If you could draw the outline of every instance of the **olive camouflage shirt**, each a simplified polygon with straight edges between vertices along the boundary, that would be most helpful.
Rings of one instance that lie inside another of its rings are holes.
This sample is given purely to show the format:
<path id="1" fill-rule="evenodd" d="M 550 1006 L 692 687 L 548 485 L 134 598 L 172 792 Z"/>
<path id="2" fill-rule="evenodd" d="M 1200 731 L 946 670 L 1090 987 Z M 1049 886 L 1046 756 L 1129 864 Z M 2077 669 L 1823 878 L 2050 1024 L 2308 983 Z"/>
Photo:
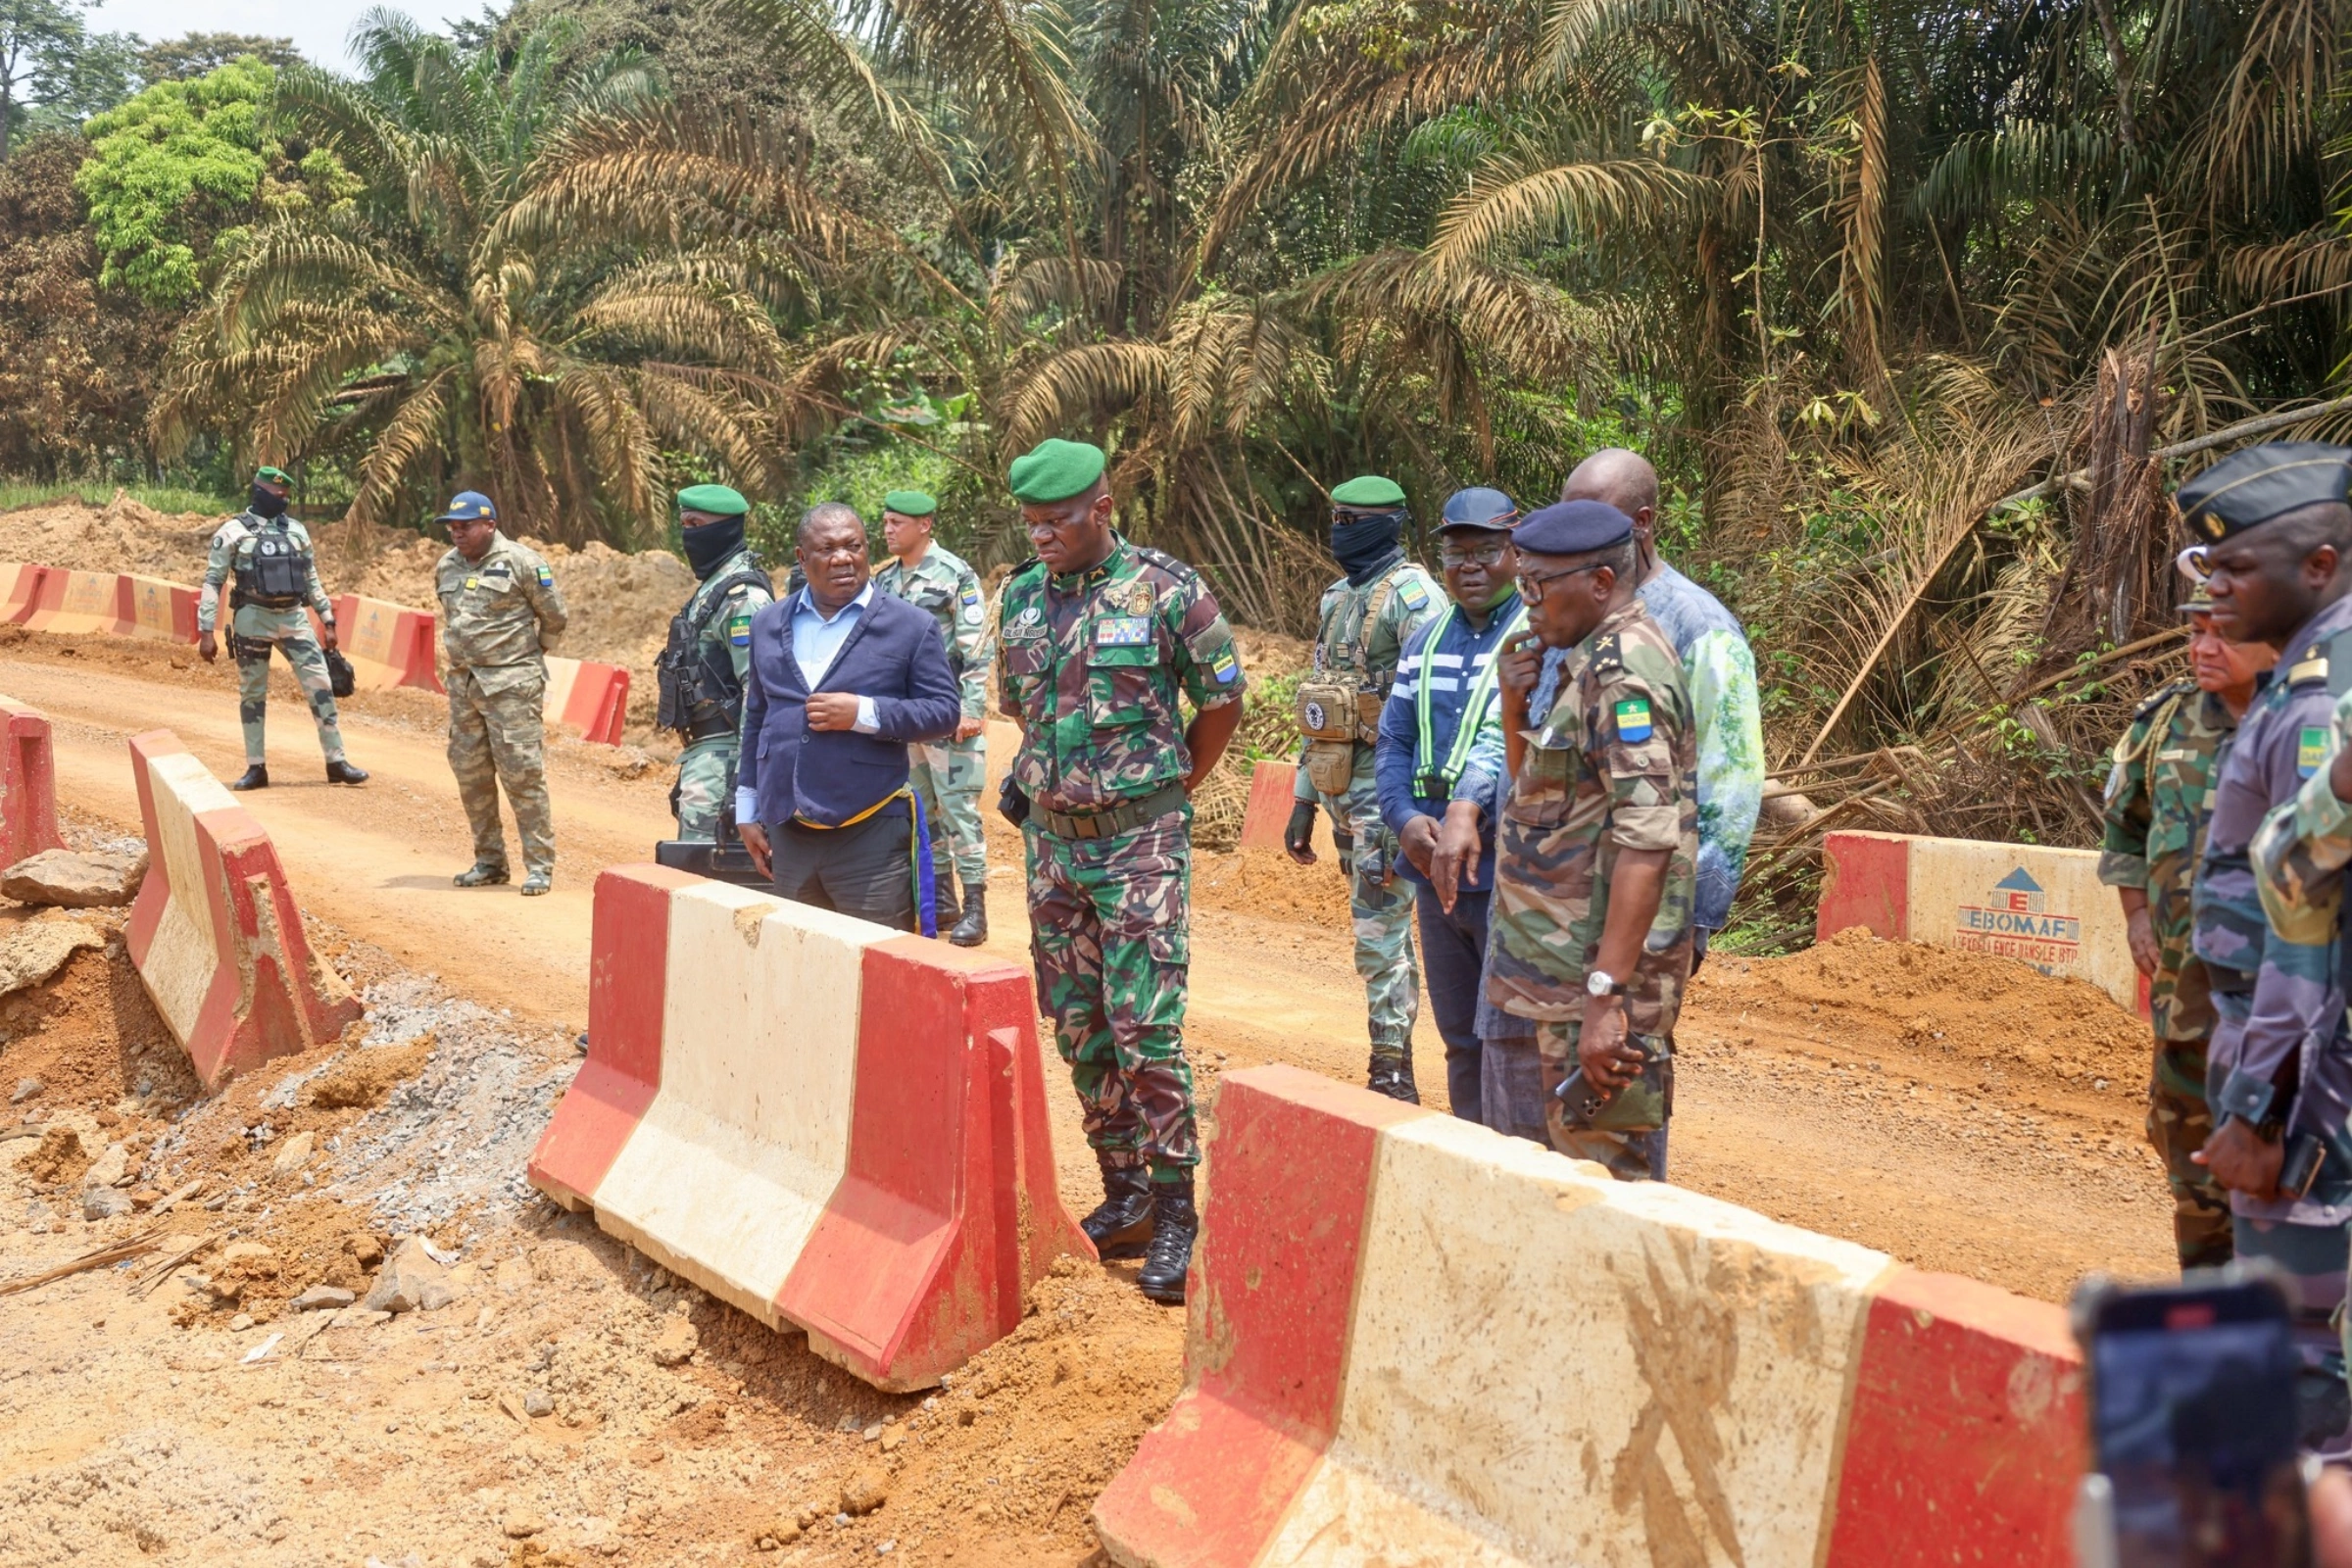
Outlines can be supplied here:
<path id="1" fill-rule="evenodd" d="M 220 587 L 232 574 L 249 584 L 256 575 L 256 555 L 265 549 L 289 552 L 301 560 L 302 596 L 323 620 L 333 620 L 333 609 L 317 572 L 315 548 L 305 526 L 289 514 L 266 520 L 250 511 L 224 520 L 210 542 L 207 564 L 197 607 L 199 632 L 214 631 L 218 615 Z"/>
<path id="2" fill-rule="evenodd" d="M 1359 587 L 1343 576 L 1328 586 L 1321 597 L 1312 664 L 1315 674 L 1352 678 L 1360 689 L 1385 699 L 1396 681 L 1403 651 L 1416 633 L 1449 604 L 1445 588 L 1421 565 L 1402 555 Z M 1353 760 L 1355 784 L 1368 786 L 1374 774 L 1375 745 L 1358 744 Z M 1302 742 L 1295 783 L 1295 798 L 1305 802 L 1320 799 L 1303 765 L 1309 741 Z"/>
<path id="3" fill-rule="evenodd" d="M 1623 980 L 1629 1032 L 1656 1037 L 1670 1034 L 1691 963 L 1697 852 L 1696 729 L 1679 657 L 1658 622 L 1637 599 L 1611 614 L 1572 653 L 1551 709 L 1532 729 L 1498 825 L 1488 1000 L 1511 1015 L 1543 1020 L 1581 1019 L 1585 1005 L 1584 982 L 1605 927 L 1611 880 L 1621 851 L 1670 850 L 1663 896 L 1635 972 Z"/>
<path id="4" fill-rule="evenodd" d="M 1055 577 L 1034 559 L 1015 570 L 1003 591 L 998 661 L 1001 709 L 1023 724 L 1023 742 L 1012 767 L 1017 786 L 1033 804 L 1064 814 L 1091 814 L 1151 794 L 1182 778 L 1193 766 L 1179 699 L 1202 710 L 1239 701 L 1247 685 L 1232 635 L 1212 594 L 1192 567 L 1114 534 L 1110 555 L 1086 573 Z"/>
<path id="5" fill-rule="evenodd" d="M 469 562 L 453 546 L 436 565 L 436 592 L 443 611 L 443 644 L 451 669 L 464 669 L 537 664 L 544 671 L 543 652 L 563 632 L 568 617 L 549 565 L 537 553 L 496 531 L 487 550 L 479 562 Z"/>
<path id="6" fill-rule="evenodd" d="M 2110 886 L 2144 888 L 2159 954 L 2157 972 L 2150 981 L 2150 1007 L 2156 1038 L 2170 1043 L 2207 1040 L 2216 1021 L 2205 967 L 2192 952 L 2191 891 L 2197 862 L 2203 853 L 2218 755 L 2237 723 L 2221 698 L 2184 681 L 2166 686 L 2141 704 L 2116 747 L 2105 792 L 2099 879 Z"/>
<path id="7" fill-rule="evenodd" d="M 986 600 L 978 574 L 957 556 L 933 542 L 921 562 L 909 570 L 894 556 L 872 574 L 876 588 L 924 610 L 939 623 L 951 665 L 958 680 L 964 719 L 980 718 L 986 713 L 994 654 Z"/>

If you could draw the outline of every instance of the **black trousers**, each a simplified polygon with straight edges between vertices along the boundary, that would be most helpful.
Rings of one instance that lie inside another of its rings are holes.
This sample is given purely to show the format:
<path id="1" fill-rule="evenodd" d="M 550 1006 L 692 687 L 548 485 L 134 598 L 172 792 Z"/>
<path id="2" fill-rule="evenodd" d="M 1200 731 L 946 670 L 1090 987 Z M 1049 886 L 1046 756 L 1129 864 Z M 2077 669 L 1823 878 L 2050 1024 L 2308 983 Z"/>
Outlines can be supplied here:
<path id="1" fill-rule="evenodd" d="M 906 931 L 916 931 L 910 857 L 910 807 L 900 799 L 854 826 L 827 829 L 787 822 L 769 827 L 774 890 L 783 898 Z"/>
<path id="2" fill-rule="evenodd" d="M 1423 976 L 1436 1024 L 1445 1046 L 1448 1096 L 1453 1116 L 1474 1122 L 1482 1121 L 1482 1046 L 1475 1027 L 1482 965 L 1488 939 L 1491 893 L 1461 891 L 1450 915 L 1445 911 L 1434 889 L 1415 883 L 1415 908 L 1421 951 Z"/>

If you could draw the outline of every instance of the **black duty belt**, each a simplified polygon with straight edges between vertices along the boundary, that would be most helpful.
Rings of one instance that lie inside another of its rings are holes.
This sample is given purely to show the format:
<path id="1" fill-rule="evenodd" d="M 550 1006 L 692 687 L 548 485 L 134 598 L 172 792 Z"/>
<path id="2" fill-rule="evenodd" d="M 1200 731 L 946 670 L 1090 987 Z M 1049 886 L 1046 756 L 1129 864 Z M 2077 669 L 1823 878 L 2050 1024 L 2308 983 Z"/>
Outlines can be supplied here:
<path id="1" fill-rule="evenodd" d="M 307 601 L 301 596 L 276 596 L 252 593 L 238 589 L 231 592 L 232 609 L 250 606 L 279 610 L 301 608 Z"/>
<path id="2" fill-rule="evenodd" d="M 1072 815 L 1038 807 L 1033 818 L 1043 831 L 1058 838 L 1088 840 L 1111 837 L 1152 821 L 1183 807 L 1188 797 L 1181 783 L 1170 783 L 1152 794 L 1098 811 Z"/>
<path id="3" fill-rule="evenodd" d="M 689 744 L 717 736 L 734 734 L 738 728 L 734 717 L 722 713 L 688 723 L 681 732 Z"/>

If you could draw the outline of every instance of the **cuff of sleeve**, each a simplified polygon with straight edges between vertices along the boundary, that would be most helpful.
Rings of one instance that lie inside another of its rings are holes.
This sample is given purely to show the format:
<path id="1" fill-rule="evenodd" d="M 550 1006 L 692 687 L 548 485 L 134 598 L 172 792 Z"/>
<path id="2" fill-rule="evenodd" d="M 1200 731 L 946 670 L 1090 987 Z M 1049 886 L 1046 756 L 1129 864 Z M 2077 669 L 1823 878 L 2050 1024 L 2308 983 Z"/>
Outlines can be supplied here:
<path id="1" fill-rule="evenodd" d="M 853 727 L 856 733 L 876 734 L 880 727 L 874 698 L 861 695 L 858 699 L 858 715 Z"/>
<path id="2" fill-rule="evenodd" d="M 2111 887 L 2143 889 L 2148 885 L 2149 869 L 2144 858 L 2117 852 L 2103 852 L 2097 866 L 2097 875 L 2100 882 Z"/>
<path id="3" fill-rule="evenodd" d="M 749 788 L 738 787 L 735 798 L 735 819 L 740 823 L 757 822 L 758 803 L 757 792 Z"/>
<path id="4" fill-rule="evenodd" d="M 1678 805 L 1648 807 L 1616 807 L 1610 817 L 1610 838 L 1619 848 L 1632 851 L 1674 850 L 1681 841 L 1681 810 Z"/>
<path id="5" fill-rule="evenodd" d="M 2302 787 L 2296 806 L 2296 828 L 2301 835 L 2309 838 L 2352 836 L 2352 804 L 2336 798 L 2328 766 L 2324 766 Z"/>
<path id="6" fill-rule="evenodd" d="M 1454 801 L 1468 800 L 1479 804 L 1483 809 L 1494 797 L 1497 781 L 1494 776 L 1474 768 L 1467 768 L 1455 782 L 1449 798 Z"/>
<path id="7" fill-rule="evenodd" d="M 1320 798 L 1309 779 L 1302 757 L 1297 764 L 1294 783 L 1294 802 L 1318 803 Z"/>

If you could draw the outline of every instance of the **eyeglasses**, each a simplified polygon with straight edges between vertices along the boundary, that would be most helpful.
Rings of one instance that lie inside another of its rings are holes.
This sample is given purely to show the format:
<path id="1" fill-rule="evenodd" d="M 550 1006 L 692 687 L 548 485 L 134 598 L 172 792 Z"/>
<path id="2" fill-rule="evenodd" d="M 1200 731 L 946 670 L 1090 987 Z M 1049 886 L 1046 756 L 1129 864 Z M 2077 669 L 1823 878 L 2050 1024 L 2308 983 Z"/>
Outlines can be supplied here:
<path id="1" fill-rule="evenodd" d="M 1610 563 L 1596 562 L 1540 576 L 1523 573 L 1517 576 L 1516 582 L 1522 598 L 1531 604 L 1539 603 L 1544 597 L 1546 584 L 1609 567 Z"/>
<path id="2" fill-rule="evenodd" d="M 1498 542 L 1465 550 L 1442 545 L 1439 553 L 1441 564 L 1448 568 L 1471 564 L 1491 566 L 1499 564 L 1511 548 L 1507 542 Z"/>

